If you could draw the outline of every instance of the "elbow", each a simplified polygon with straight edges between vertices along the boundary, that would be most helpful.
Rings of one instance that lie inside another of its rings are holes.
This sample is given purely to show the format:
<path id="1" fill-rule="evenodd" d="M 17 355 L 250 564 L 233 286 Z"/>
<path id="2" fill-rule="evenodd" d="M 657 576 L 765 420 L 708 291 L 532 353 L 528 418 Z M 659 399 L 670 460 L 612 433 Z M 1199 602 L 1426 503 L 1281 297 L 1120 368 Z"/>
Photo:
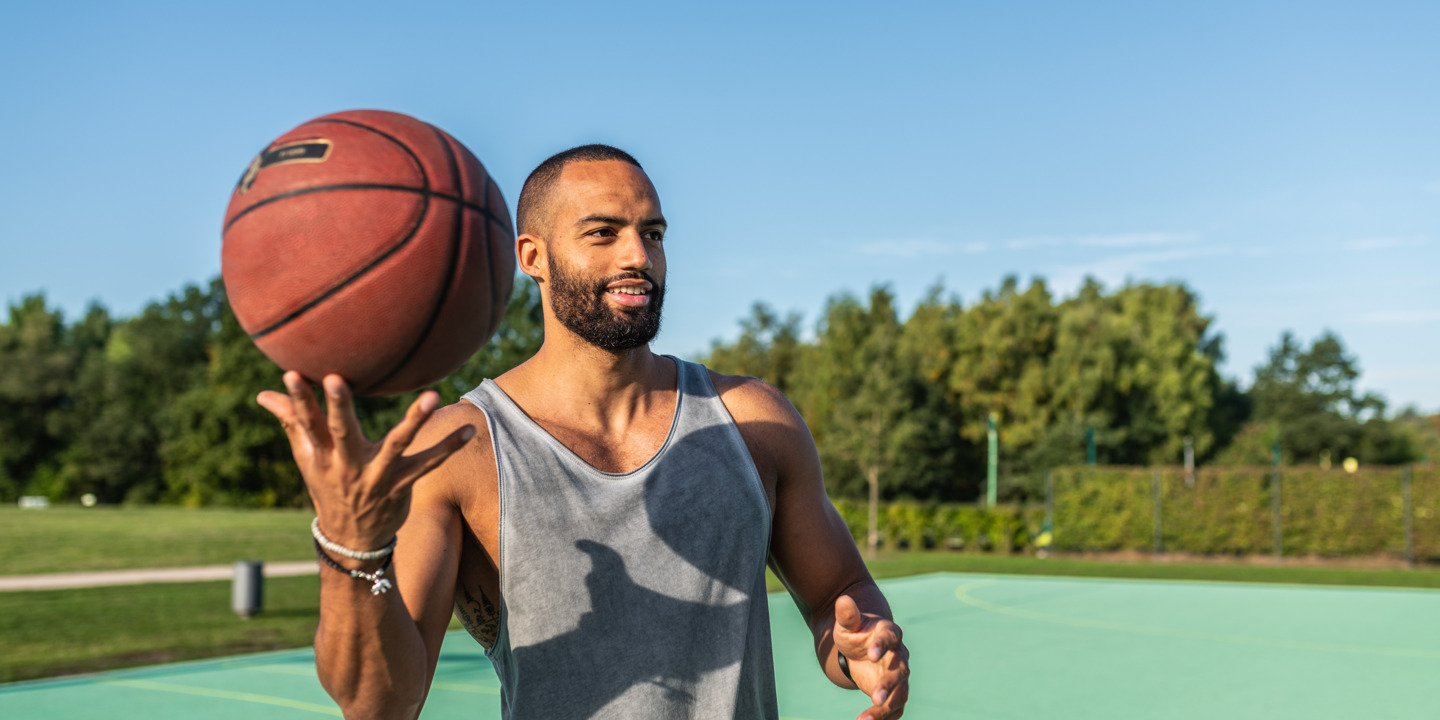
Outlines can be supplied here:
<path id="1" fill-rule="evenodd" d="M 322 686 L 337 705 L 346 720 L 417 720 L 424 701 L 423 691 L 381 682 L 363 682 L 354 677 L 338 678 L 322 672 L 320 678 Z"/>
<path id="2" fill-rule="evenodd" d="M 343 717 L 347 720 L 417 720 L 423 703 L 423 699 L 393 696 L 385 697 L 373 694 L 366 697 L 357 696 L 349 698 L 332 697 L 340 707 Z"/>

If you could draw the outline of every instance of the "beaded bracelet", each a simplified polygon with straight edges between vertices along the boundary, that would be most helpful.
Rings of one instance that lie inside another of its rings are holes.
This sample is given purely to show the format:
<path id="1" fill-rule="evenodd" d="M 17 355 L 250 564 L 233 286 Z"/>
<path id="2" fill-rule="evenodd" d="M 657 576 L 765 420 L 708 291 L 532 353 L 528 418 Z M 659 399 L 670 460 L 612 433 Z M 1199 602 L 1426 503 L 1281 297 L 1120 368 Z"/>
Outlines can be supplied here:
<path id="1" fill-rule="evenodd" d="M 325 553 L 318 537 L 315 541 L 315 546 L 318 557 L 327 565 L 335 570 L 349 575 L 354 578 L 361 579 L 372 583 L 371 591 L 372 595 L 378 595 L 386 592 L 394 585 L 391 581 L 383 577 L 386 571 L 393 564 L 393 555 L 387 551 L 384 562 L 380 568 L 373 573 L 368 573 L 357 569 L 353 570 L 345 568 L 339 564 Z M 393 540 L 390 547 L 393 549 Z"/>
<path id="2" fill-rule="evenodd" d="M 390 542 L 380 549 L 372 551 L 356 551 L 334 542 L 324 535 L 320 528 L 319 520 L 317 516 L 312 522 L 312 534 L 318 546 L 344 557 L 359 560 L 375 560 L 389 555 L 393 552 L 398 538 L 392 538 Z"/>

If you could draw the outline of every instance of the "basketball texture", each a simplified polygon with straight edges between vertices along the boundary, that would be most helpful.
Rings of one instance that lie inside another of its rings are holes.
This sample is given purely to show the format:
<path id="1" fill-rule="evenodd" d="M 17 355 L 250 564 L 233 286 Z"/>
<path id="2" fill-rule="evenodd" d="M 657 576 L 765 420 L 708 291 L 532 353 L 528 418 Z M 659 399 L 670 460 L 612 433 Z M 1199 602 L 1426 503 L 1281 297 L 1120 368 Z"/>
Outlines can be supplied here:
<path id="1" fill-rule="evenodd" d="M 452 373 L 496 332 L 510 296 L 515 268 L 513 225 L 502 196 L 478 159 L 450 135 L 413 117 L 385 111 L 359 110 L 327 115 L 305 123 L 279 137 L 254 159 L 234 190 L 225 217 L 222 251 L 222 274 L 230 304 L 243 329 L 271 360 L 316 382 L 329 372 L 343 376 L 358 394 L 395 394 L 426 386 Z"/>

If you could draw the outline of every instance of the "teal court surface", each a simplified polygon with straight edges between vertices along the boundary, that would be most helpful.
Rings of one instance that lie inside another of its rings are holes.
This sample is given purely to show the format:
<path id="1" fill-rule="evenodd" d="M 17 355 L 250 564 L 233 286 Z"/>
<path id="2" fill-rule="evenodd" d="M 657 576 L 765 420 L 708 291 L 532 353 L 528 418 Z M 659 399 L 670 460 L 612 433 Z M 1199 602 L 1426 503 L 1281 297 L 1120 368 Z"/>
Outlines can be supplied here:
<path id="1" fill-rule="evenodd" d="M 1440 591 L 1247 584 L 936 574 L 883 582 L 912 652 L 912 695 L 905 717 L 1002 719 L 1231 718 L 1440 718 Z M 127 720 L 142 718 L 307 718 L 340 715 L 318 684 L 307 649 L 0 686 L 0 719 Z M 788 596 L 770 596 L 781 715 L 793 719 L 854 718 L 866 705 L 860 694 L 831 687 L 816 668 L 809 635 Z M 461 632 L 449 634 L 423 719 L 485 720 L 500 717 L 497 681 L 479 647 Z"/>

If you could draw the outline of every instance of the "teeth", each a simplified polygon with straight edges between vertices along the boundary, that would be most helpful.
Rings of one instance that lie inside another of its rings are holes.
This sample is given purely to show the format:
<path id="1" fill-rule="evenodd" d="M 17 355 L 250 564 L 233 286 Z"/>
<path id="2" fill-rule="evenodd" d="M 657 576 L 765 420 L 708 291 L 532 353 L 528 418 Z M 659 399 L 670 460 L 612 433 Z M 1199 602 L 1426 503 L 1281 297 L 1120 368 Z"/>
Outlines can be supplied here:
<path id="1" fill-rule="evenodd" d="M 644 289 L 637 287 L 621 287 L 612 289 L 609 291 L 623 294 L 640 295 L 647 294 Z"/>

